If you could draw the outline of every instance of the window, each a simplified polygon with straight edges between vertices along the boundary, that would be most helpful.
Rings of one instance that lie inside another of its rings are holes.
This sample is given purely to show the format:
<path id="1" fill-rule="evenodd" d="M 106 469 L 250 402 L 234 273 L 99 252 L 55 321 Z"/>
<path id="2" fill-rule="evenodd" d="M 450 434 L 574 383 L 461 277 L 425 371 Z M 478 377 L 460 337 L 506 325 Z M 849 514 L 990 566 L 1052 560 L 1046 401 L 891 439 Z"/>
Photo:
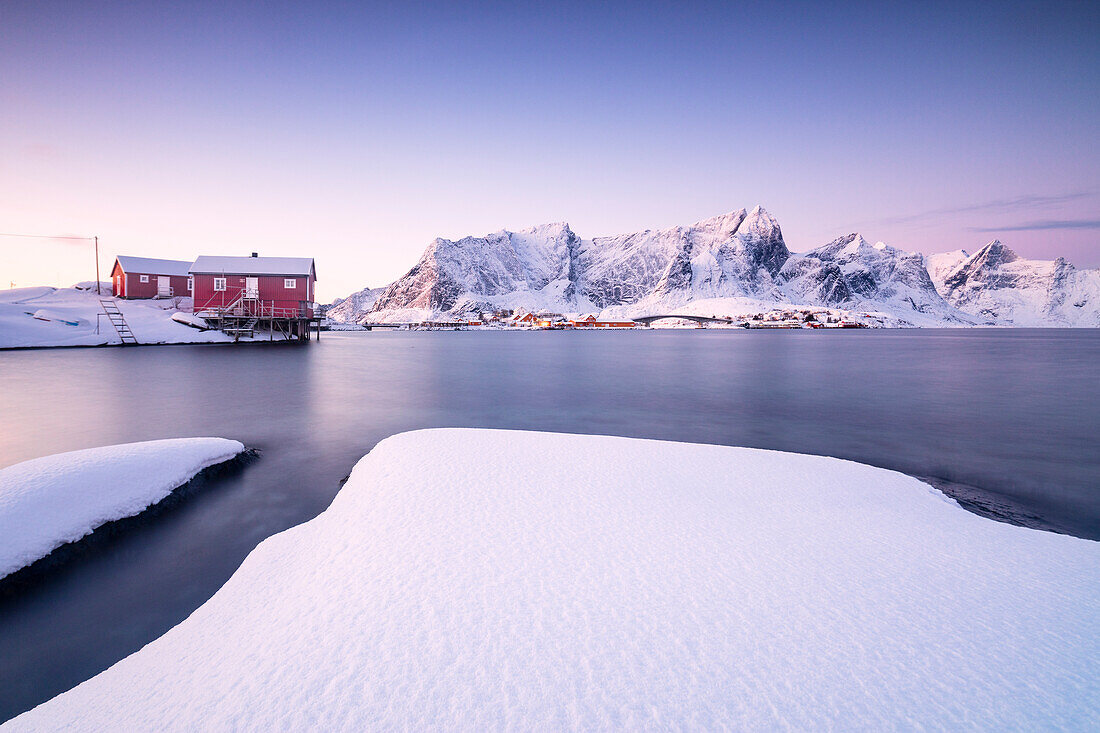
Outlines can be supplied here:
<path id="1" fill-rule="evenodd" d="M 214 280 L 214 291 L 226 291 L 226 278 L 223 277 L 219 278 L 215 277 Z"/>
<path id="2" fill-rule="evenodd" d="M 189 292 L 193 291 L 193 277 L 188 277 L 187 282 L 187 289 Z"/>
<path id="3" fill-rule="evenodd" d="M 148 283 L 149 281 L 149 276 L 147 275 L 140 275 L 140 282 L 143 283 Z"/>
<path id="4" fill-rule="evenodd" d="M 295 289 L 297 282 L 295 278 L 284 278 L 284 288 L 289 289 Z"/>

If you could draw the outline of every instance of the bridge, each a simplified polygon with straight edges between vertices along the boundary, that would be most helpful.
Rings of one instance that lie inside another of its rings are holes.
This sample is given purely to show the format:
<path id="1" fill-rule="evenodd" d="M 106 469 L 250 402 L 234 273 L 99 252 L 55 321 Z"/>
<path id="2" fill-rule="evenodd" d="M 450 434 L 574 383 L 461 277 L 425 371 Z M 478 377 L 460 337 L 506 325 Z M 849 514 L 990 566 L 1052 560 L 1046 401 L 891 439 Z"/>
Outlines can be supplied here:
<path id="1" fill-rule="evenodd" d="M 410 322 L 364 322 L 357 324 L 367 330 L 380 329 L 392 329 L 411 328 L 421 324 Z"/>
<path id="2" fill-rule="evenodd" d="M 367 330 L 382 329 L 401 329 L 405 328 L 410 329 L 446 329 L 463 328 L 469 326 L 469 323 L 465 321 L 422 321 L 420 322 L 362 322 L 359 325 Z"/>
<path id="3" fill-rule="evenodd" d="M 681 319 L 693 321 L 701 324 L 710 323 L 720 323 L 734 325 L 739 325 L 741 321 L 730 318 L 712 316 L 681 314 L 667 314 L 663 315 L 653 315 L 633 318 L 632 320 L 647 326 L 658 320 L 667 319 Z"/>

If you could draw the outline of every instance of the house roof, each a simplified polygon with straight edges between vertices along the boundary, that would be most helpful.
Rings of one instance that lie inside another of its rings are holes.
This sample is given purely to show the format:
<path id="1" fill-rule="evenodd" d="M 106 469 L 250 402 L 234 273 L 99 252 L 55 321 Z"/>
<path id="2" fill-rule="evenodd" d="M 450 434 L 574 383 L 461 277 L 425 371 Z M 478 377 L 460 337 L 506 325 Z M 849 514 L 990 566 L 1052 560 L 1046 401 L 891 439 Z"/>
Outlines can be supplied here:
<path id="1" fill-rule="evenodd" d="M 220 256 L 199 256 L 190 268 L 191 274 L 225 274 L 299 276 L 315 275 L 314 262 L 313 258 Z"/>
<path id="2" fill-rule="evenodd" d="M 129 273 L 156 274 L 174 276 L 187 276 L 192 265 L 191 261 L 184 261 L 150 258 L 120 255 L 115 258 L 123 271 Z"/>

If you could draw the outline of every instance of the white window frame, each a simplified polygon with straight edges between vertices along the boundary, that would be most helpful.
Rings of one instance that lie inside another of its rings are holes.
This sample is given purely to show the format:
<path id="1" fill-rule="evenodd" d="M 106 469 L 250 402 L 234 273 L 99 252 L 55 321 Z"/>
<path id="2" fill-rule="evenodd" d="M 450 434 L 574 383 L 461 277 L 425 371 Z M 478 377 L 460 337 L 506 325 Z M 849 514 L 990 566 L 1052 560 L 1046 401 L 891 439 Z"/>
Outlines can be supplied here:
<path id="1" fill-rule="evenodd" d="M 284 278 L 284 289 L 297 289 L 297 278 Z"/>
<path id="2" fill-rule="evenodd" d="M 193 276 L 189 276 L 187 279 L 187 291 L 192 293 L 193 289 Z"/>
<path id="3" fill-rule="evenodd" d="M 140 282 L 143 283 L 149 283 L 149 275 L 140 275 Z"/>
<path id="4" fill-rule="evenodd" d="M 213 287 L 214 291 L 226 291 L 226 277 L 215 277 L 213 280 Z"/>

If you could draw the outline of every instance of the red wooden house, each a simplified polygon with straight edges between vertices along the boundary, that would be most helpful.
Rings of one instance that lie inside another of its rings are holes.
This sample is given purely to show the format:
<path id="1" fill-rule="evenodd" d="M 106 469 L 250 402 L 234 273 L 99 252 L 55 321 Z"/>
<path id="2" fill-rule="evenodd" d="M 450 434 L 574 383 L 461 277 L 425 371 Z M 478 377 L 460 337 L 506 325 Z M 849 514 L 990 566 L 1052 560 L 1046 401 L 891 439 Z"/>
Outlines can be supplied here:
<path id="1" fill-rule="evenodd" d="M 287 319 L 314 318 L 316 273 L 313 258 L 259 257 L 254 253 L 251 257 L 199 256 L 190 268 L 193 285 L 194 311 L 233 309 L 259 317 Z"/>
<path id="2" fill-rule="evenodd" d="M 114 297 L 136 299 L 162 298 L 191 295 L 189 287 L 189 272 L 192 262 L 128 256 L 119 255 L 115 260 L 111 274 Z"/>

